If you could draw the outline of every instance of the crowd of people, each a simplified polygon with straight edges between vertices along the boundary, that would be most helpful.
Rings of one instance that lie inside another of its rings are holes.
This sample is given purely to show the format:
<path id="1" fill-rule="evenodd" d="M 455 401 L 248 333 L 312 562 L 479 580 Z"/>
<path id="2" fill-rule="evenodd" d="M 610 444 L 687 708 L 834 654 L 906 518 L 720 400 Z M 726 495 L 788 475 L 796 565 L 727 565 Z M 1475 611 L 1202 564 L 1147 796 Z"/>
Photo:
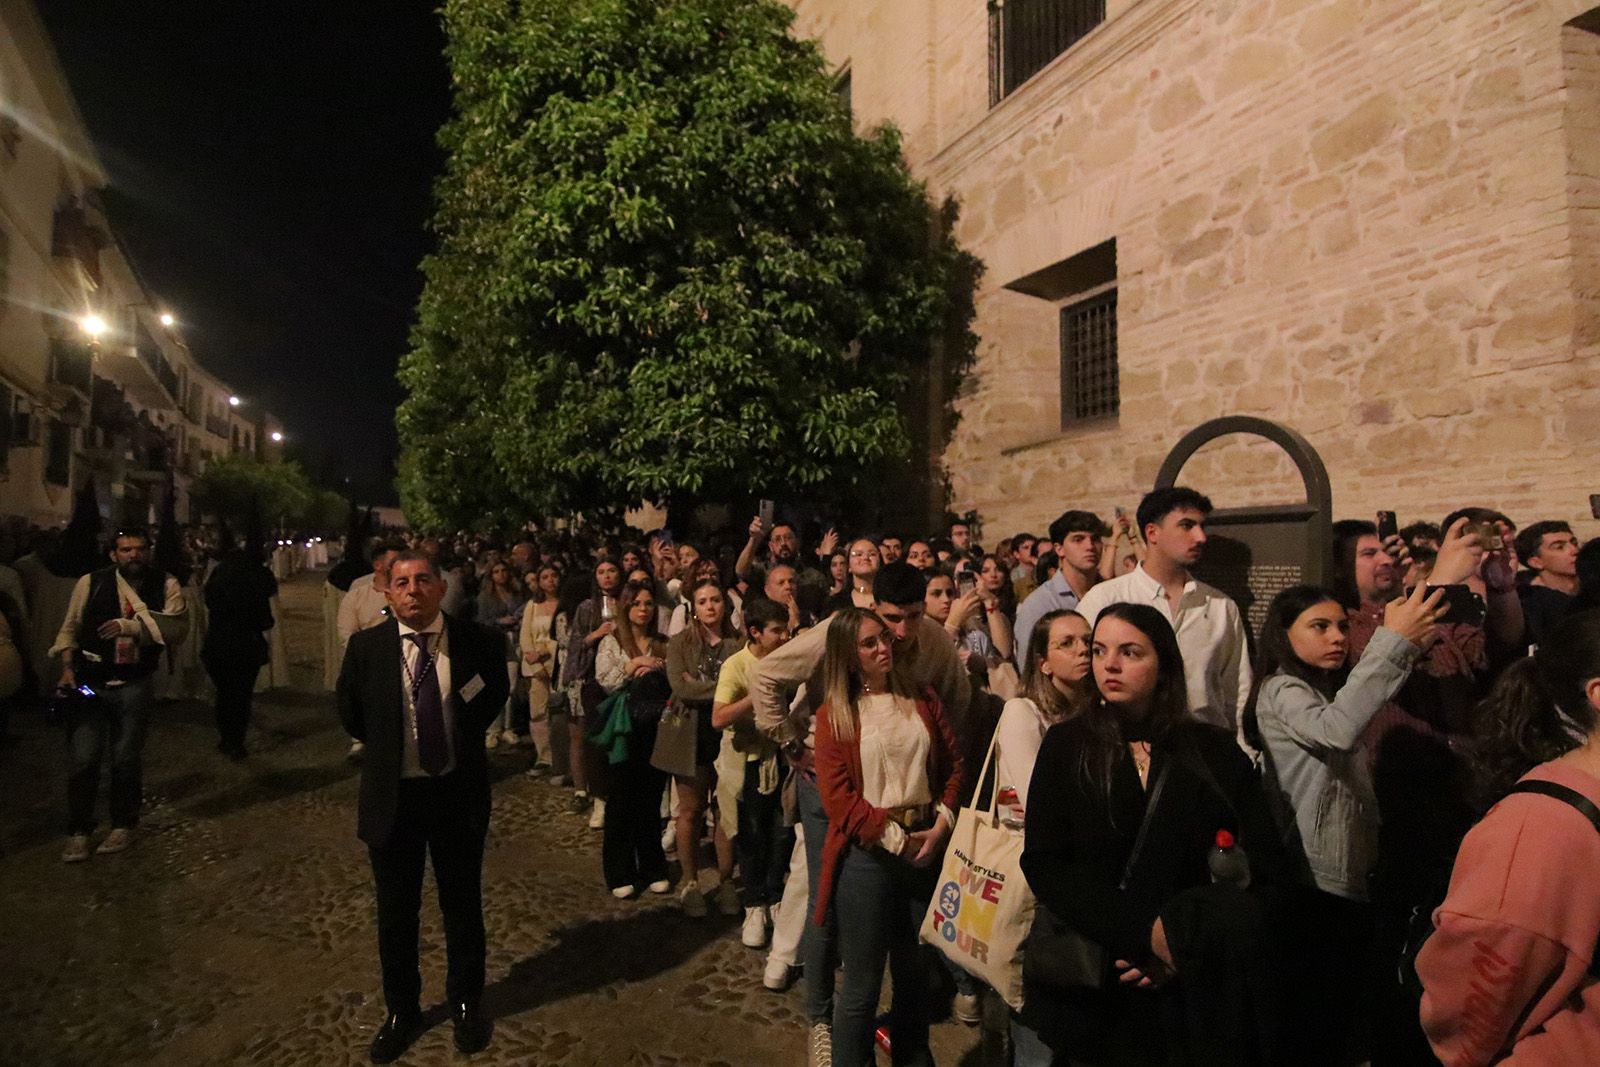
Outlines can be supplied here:
<path id="1" fill-rule="evenodd" d="M 474 1052 L 490 1039 L 479 1009 L 485 954 L 480 885 L 491 759 L 517 751 L 602 839 L 596 888 L 619 901 L 670 896 L 687 917 L 736 916 L 743 945 L 766 950 L 760 981 L 775 991 L 803 982 L 811 1063 L 860 1067 L 885 1045 L 897 1064 L 930 1064 L 929 1025 L 944 1012 L 1003 1031 L 1013 1064 L 1600 1063 L 1600 539 L 1583 545 L 1563 521 L 1517 524 L 1492 508 L 1460 508 L 1438 524 L 1334 523 L 1330 582 L 1277 593 L 1252 634 L 1239 603 L 1202 580 L 1212 502 L 1182 486 L 1151 491 L 1131 514 L 1067 510 L 1042 534 L 1019 533 L 984 548 L 968 522 L 926 538 L 881 531 L 803 530 L 764 511 L 732 540 L 680 541 L 664 530 L 623 540 L 574 535 L 409 537 L 353 543 L 326 579 L 328 678 L 362 772 L 360 835 L 372 854 L 387 1016 L 370 1049 L 373 1062 L 393 1062 L 420 1032 L 417 916 L 425 857 L 432 855 L 449 944 L 448 990 L 459 1049 Z M 74 729 L 68 861 L 86 860 L 102 750 L 111 749 L 112 853 L 126 847 L 138 808 L 136 689 L 183 627 L 183 581 L 149 564 L 149 539 L 120 531 L 108 562 L 76 578 L 49 656 L 60 658 L 59 691 L 93 690 L 96 721 Z M 1014 965 L 1022 994 L 1003 998 L 922 934 L 958 821 L 991 806 L 1018 841 L 1032 917 L 1016 941 Z M 242 550 L 223 554 L 203 585 L 223 753 L 243 757 L 249 679 L 260 666 L 271 572 Z M 886 1017 L 877 1012 L 886 970 L 894 990 Z"/>

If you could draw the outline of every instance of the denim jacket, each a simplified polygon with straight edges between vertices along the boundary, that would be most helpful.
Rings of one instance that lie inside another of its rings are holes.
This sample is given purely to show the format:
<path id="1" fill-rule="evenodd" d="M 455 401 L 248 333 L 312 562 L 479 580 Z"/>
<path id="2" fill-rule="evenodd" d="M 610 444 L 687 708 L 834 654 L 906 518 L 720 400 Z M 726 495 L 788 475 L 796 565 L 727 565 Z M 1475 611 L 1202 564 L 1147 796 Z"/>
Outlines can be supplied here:
<path id="1" fill-rule="evenodd" d="M 1379 816 L 1366 754 L 1358 745 L 1365 727 L 1404 684 L 1421 650 L 1391 630 L 1379 629 L 1339 690 L 1331 701 L 1306 681 L 1280 671 L 1264 681 L 1257 698 L 1256 714 L 1264 746 L 1268 797 L 1292 855 L 1303 856 L 1302 874 L 1320 890 L 1353 900 L 1368 900 L 1367 881 L 1376 860 Z"/>

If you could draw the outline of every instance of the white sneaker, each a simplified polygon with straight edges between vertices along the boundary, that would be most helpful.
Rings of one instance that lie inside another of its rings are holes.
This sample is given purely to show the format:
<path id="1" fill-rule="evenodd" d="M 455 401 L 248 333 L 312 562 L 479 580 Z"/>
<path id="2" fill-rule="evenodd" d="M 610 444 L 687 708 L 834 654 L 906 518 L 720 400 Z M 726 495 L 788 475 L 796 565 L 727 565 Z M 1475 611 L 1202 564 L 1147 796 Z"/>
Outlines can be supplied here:
<path id="1" fill-rule="evenodd" d="M 787 988 L 790 982 L 791 964 L 769 956 L 763 972 L 763 986 L 768 989 L 781 992 Z"/>
<path id="2" fill-rule="evenodd" d="M 521 744 L 523 739 L 514 730 L 506 729 L 501 733 L 500 738 L 502 742 L 509 747 L 517 747 Z"/>
<path id="3" fill-rule="evenodd" d="M 613 888 L 611 892 L 614 897 L 620 900 L 626 900 L 631 898 L 635 893 L 635 887 L 630 885 L 624 885 Z"/>
<path id="4" fill-rule="evenodd" d="M 500 734 L 493 731 L 486 733 L 485 742 L 485 746 L 486 750 L 493 750 L 497 749 L 500 743 Z"/>
<path id="5" fill-rule="evenodd" d="M 809 1067 L 832 1067 L 831 1024 L 824 1022 L 816 1022 L 811 1025 L 809 1033 Z"/>
<path id="6" fill-rule="evenodd" d="M 126 828 L 114 828 L 100 844 L 96 850 L 97 854 L 113 854 L 127 850 L 131 845 L 131 831 Z"/>
<path id="7" fill-rule="evenodd" d="M 740 905 L 738 893 L 731 881 L 723 880 L 717 887 L 715 895 L 715 902 L 719 913 L 725 916 L 735 916 L 740 914 Z"/>
<path id="8" fill-rule="evenodd" d="M 752 948 L 763 948 L 767 943 L 767 908 L 760 906 L 745 908 L 745 918 L 741 933 L 741 942 L 744 946 Z"/>
<path id="9" fill-rule="evenodd" d="M 692 918 L 701 918 L 707 914 L 707 902 L 698 884 L 691 880 L 684 887 L 679 896 L 679 902 L 685 914 Z"/>
<path id="10" fill-rule="evenodd" d="M 365 746 L 363 742 L 354 739 L 351 744 L 346 755 L 347 762 L 360 762 L 363 756 Z"/>
<path id="11" fill-rule="evenodd" d="M 600 798 L 594 798 L 591 806 L 587 825 L 589 829 L 603 829 L 605 824 L 605 800 Z"/>
<path id="12" fill-rule="evenodd" d="M 89 839 L 87 835 L 76 834 L 70 836 L 61 856 L 62 861 L 68 863 L 79 863 L 88 860 L 90 856 Z"/>
<path id="13" fill-rule="evenodd" d="M 677 853 L 676 830 L 675 822 L 669 821 L 662 834 L 661 842 L 664 853 L 668 859 L 675 858 Z"/>
<path id="14" fill-rule="evenodd" d="M 661 879 L 651 882 L 648 887 L 651 893 L 658 895 L 664 895 L 670 892 L 671 888 L 671 882 L 667 879 Z"/>

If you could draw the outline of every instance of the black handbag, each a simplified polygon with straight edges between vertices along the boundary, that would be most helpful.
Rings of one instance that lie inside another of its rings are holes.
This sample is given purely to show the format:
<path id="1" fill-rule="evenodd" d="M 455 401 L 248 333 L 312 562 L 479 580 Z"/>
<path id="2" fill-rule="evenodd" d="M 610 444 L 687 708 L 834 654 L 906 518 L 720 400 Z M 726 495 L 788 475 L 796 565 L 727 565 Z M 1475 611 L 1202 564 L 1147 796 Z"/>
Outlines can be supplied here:
<path id="1" fill-rule="evenodd" d="M 1040 900 L 1035 907 L 1033 922 L 1024 948 L 1023 971 L 1024 982 L 1061 990 L 1102 988 L 1109 984 L 1111 962 L 1106 949 L 1055 917 Z M 1151 822 L 1173 761 L 1165 760 L 1156 776 L 1141 823 L 1117 888 L 1120 893 L 1125 889 L 1144 845 Z"/>

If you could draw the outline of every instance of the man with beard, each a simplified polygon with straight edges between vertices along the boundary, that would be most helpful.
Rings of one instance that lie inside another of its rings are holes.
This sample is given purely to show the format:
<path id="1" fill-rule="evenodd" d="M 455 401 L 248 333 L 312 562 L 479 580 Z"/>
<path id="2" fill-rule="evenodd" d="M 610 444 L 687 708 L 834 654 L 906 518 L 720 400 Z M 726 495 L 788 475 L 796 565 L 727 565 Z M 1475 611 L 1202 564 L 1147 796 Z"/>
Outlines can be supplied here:
<path id="1" fill-rule="evenodd" d="M 63 664 L 57 690 L 79 695 L 71 701 L 68 842 L 61 858 L 70 864 L 87 860 L 102 759 L 110 749 L 109 807 L 112 829 L 96 850 L 102 854 L 119 853 L 130 846 L 142 796 L 142 755 L 152 699 L 153 676 L 166 645 L 181 640 L 185 631 L 185 601 L 177 579 L 149 565 L 150 540 L 143 531 L 123 530 L 114 537 L 110 565 L 83 575 L 74 588 L 63 624 L 49 653 Z"/>
<path id="2" fill-rule="evenodd" d="M 1076 610 L 1093 625 L 1100 612 L 1115 603 L 1144 603 L 1156 608 L 1172 624 L 1183 658 L 1191 715 L 1234 732 L 1253 685 L 1246 636 L 1238 606 L 1224 592 L 1194 578 L 1191 570 L 1199 562 L 1206 542 L 1205 523 L 1213 508 L 1210 499 L 1188 487 L 1166 487 L 1147 493 L 1136 511 L 1137 521 L 1147 546 L 1147 556 L 1132 572 L 1095 585 L 1081 600 Z"/>

